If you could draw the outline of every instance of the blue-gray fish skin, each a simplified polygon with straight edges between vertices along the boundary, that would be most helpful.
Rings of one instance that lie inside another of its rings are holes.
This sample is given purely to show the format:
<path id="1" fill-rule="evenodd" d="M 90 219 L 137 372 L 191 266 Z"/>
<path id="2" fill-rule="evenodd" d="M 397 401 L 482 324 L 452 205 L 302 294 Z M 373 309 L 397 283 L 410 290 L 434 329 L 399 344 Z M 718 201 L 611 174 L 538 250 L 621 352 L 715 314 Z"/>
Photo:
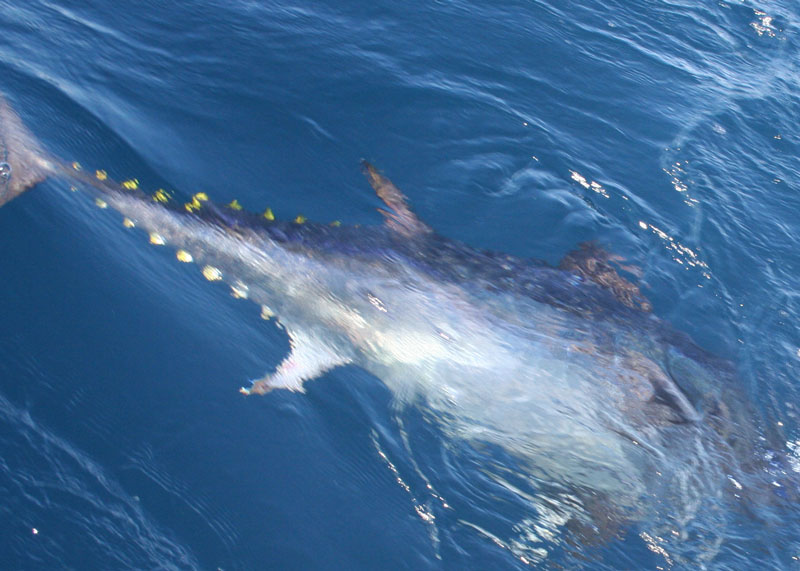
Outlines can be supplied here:
<path id="1" fill-rule="evenodd" d="M 795 496 L 794 476 L 778 443 L 765 436 L 736 388 L 736 375 L 730 363 L 709 354 L 651 313 L 649 303 L 634 285 L 618 275 L 602 250 L 587 245 L 568 255 L 560 267 L 497 253 L 479 251 L 436 234 L 411 211 L 403 194 L 369 164 L 364 165 L 367 178 L 386 205 L 384 226 L 358 228 L 273 220 L 196 198 L 186 204 L 164 204 L 139 191 L 79 171 L 47 155 L 4 100 L 0 102 L 2 205 L 49 175 L 69 177 L 125 217 L 126 225 L 143 229 L 154 243 L 176 249 L 180 260 L 197 264 L 209 280 L 226 280 L 235 294 L 259 304 L 266 316 L 275 316 L 290 338 L 291 352 L 277 368 L 241 391 L 245 394 L 263 394 L 275 390 L 303 392 L 306 384 L 338 366 L 352 364 L 369 371 L 391 390 L 398 406 L 421 403 L 442 420 L 444 432 L 453 438 L 499 446 L 519 459 L 533 477 L 564 490 L 563 520 L 657 521 L 665 529 L 681 528 L 702 514 L 703 498 L 730 497 L 733 502 L 749 497 L 752 503 L 776 501 L 770 485 L 779 480 L 787 499 Z"/>

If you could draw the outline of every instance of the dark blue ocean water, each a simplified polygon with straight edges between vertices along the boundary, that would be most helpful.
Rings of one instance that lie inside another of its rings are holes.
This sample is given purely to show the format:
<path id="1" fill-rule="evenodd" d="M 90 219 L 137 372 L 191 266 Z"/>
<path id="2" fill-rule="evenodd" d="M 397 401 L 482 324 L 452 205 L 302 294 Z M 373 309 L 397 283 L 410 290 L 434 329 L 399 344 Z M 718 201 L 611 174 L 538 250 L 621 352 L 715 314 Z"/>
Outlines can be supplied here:
<path id="1" fill-rule="evenodd" d="M 555 262 L 582 241 L 594 240 L 638 271 L 657 315 L 688 333 L 703 347 L 736 363 L 744 391 L 761 421 L 782 431 L 789 451 L 800 443 L 800 252 L 800 7 L 790 0 L 685 2 L 681 0 L 471 3 L 197 1 L 176 3 L 35 0 L 0 3 L 0 88 L 50 151 L 121 180 L 134 177 L 150 192 L 163 187 L 185 197 L 198 190 L 261 212 L 268 204 L 278 216 L 379 225 L 378 202 L 359 172 L 359 159 L 370 158 L 408 194 L 421 217 L 442 234 L 467 244 Z M 493 478 L 514 461 L 448 440 L 441 428 L 413 409 L 399 416 L 380 381 L 353 367 L 339 369 L 310 384 L 306 395 L 273 393 L 263 398 L 242 398 L 237 387 L 276 366 L 289 349 L 283 330 L 259 318 L 257 307 L 231 296 L 119 225 L 119 218 L 70 192 L 65 181 L 49 181 L 0 210 L 0 568 L 21 569 L 511 569 L 532 566 L 620 569 L 800 567 L 800 517 L 791 511 L 769 530 L 753 519 L 708 540 L 703 558 L 682 562 L 633 525 L 596 544 L 563 545 L 531 521 L 530 496 L 497 486 Z"/>

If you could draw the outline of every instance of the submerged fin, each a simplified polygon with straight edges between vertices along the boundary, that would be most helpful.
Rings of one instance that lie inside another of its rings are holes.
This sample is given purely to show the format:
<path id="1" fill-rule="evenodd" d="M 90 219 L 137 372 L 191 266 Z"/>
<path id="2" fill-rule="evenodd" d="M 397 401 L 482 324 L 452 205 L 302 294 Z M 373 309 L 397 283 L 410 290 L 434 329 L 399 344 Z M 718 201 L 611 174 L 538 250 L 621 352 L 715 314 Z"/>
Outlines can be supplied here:
<path id="1" fill-rule="evenodd" d="M 303 384 L 306 380 L 311 380 L 336 367 L 350 362 L 349 358 L 343 357 L 332 350 L 329 346 L 311 335 L 295 333 L 290 335 L 291 352 L 281 363 L 275 372 L 261 379 L 254 382 L 250 388 L 241 387 L 240 392 L 245 395 L 258 394 L 265 394 L 274 389 L 286 389 L 298 392 L 304 392 Z"/>
<path id="2" fill-rule="evenodd" d="M 698 422 L 702 419 L 700 414 L 691 402 L 678 386 L 668 380 L 657 377 L 650 377 L 654 390 L 653 402 L 666 406 L 670 409 L 677 415 L 673 422 L 678 423 L 693 423 Z"/>
<path id="3" fill-rule="evenodd" d="M 10 201 L 57 171 L 57 163 L 41 146 L 35 137 L 25 126 L 20 118 L 0 93 L 0 206 Z"/>
<path id="4" fill-rule="evenodd" d="M 611 257 L 607 252 L 590 242 L 581 243 L 578 249 L 568 253 L 560 263 L 559 268 L 563 270 L 569 271 L 588 279 L 612 293 L 619 302 L 628 307 L 648 313 L 652 310 L 652 305 L 636 285 L 622 277 L 609 262 Z"/>
<path id="5" fill-rule="evenodd" d="M 378 209 L 385 218 L 388 226 L 395 231 L 407 236 L 432 233 L 432 229 L 418 218 L 409 208 L 407 198 L 390 180 L 382 175 L 367 161 L 362 161 L 363 170 L 366 177 L 378 196 L 390 210 Z"/>

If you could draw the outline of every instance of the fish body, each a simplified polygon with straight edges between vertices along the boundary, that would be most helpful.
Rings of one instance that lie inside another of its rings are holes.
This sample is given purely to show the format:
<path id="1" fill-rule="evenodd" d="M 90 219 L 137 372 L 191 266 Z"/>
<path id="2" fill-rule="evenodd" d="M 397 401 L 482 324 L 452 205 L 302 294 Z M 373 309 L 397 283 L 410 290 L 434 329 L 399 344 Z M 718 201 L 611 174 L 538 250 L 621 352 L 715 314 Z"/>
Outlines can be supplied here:
<path id="1" fill-rule="evenodd" d="M 369 228 L 280 221 L 244 212 L 235 205 L 218 206 L 197 195 L 183 205 L 142 193 L 135 185 L 117 185 L 104 176 L 79 170 L 48 155 L 4 100 L 0 104 L 2 205 L 48 176 L 67 177 L 96 194 L 101 203 L 123 214 L 127 226 L 143 230 L 154 244 L 175 249 L 179 260 L 195 263 L 209 280 L 228 282 L 237 297 L 246 297 L 278 320 L 290 338 L 291 352 L 276 369 L 241 390 L 248 395 L 283 389 L 303 393 L 307 383 L 344 364 L 362 367 L 387 385 L 399 406 L 421 402 L 436 414 L 452 437 L 501 447 L 520 459 L 534 477 L 569 490 L 594 518 L 596 498 L 602 498 L 608 513 L 625 513 L 627 518 L 648 518 L 661 502 L 672 501 L 687 515 L 696 496 L 716 495 L 764 469 L 758 430 L 748 406 L 736 391 L 732 365 L 707 353 L 650 312 L 650 306 L 637 287 L 619 275 L 604 252 L 589 244 L 568 255 L 560 267 L 497 253 L 481 251 L 438 235 L 411 211 L 403 194 L 368 163 L 364 174 L 385 204 L 385 224 Z"/>

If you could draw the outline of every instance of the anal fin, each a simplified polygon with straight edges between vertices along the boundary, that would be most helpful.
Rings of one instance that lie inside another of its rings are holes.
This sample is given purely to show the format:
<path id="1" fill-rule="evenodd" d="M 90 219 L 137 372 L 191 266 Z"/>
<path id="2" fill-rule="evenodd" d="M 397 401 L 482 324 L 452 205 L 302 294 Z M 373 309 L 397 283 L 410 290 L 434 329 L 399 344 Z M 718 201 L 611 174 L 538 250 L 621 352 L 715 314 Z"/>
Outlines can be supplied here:
<path id="1" fill-rule="evenodd" d="M 290 337 L 291 350 L 289 355 L 282 361 L 275 372 L 253 382 L 250 388 L 241 387 L 240 392 L 245 395 L 258 394 L 262 395 L 275 389 L 285 389 L 297 392 L 304 392 L 303 382 L 311 380 L 338 366 L 348 364 L 351 359 L 338 353 L 330 346 L 312 335 L 301 333 L 292 333 Z"/>

